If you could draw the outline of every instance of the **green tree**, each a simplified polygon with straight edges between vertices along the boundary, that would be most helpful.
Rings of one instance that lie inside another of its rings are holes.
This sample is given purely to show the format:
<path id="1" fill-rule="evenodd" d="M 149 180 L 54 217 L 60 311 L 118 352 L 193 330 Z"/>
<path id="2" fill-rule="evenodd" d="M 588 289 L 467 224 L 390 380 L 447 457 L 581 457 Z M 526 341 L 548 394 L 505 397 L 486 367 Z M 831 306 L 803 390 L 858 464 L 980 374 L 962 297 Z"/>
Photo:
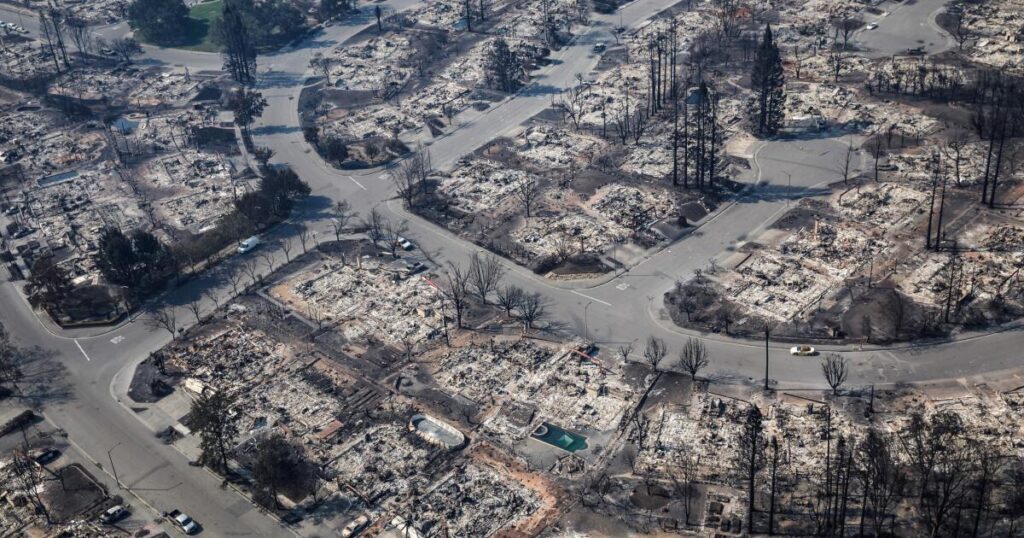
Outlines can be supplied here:
<path id="1" fill-rule="evenodd" d="M 41 307 L 48 310 L 57 310 L 73 288 L 71 280 L 65 269 L 57 264 L 52 255 L 38 257 L 34 262 L 25 289 L 30 303 L 35 307 Z"/>
<path id="2" fill-rule="evenodd" d="M 201 461 L 205 464 L 226 473 L 228 469 L 228 457 L 230 448 L 239 433 L 238 428 L 231 416 L 231 409 L 234 404 L 234 398 L 218 390 L 211 393 L 204 394 L 192 402 L 190 417 L 190 425 L 193 430 L 199 432 L 200 437 Z"/>
<path id="3" fill-rule="evenodd" d="M 256 453 L 250 469 L 255 483 L 255 499 L 265 506 L 279 508 L 278 496 L 282 489 L 292 489 L 307 492 L 316 475 L 314 466 L 307 459 L 302 448 L 276 433 L 267 438 L 257 441 Z"/>
<path id="4" fill-rule="evenodd" d="M 501 38 L 496 38 L 486 52 L 484 62 L 485 81 L 488 87 L 509 93 L 515 92 L 522 85 L 522 74 L 523 68 L 521 60 L 509 47 L 507 42 Z"/>
<path id="5" fill-rule="evenodd" d="M 784 89 L 785 79 L 780 51 L 774 41 L 770 25 L 765 30 L 762 41 L 758 49 L 754 63 L 751 79 L 752 88 L 755 92 L 754 115 L 755 133 L 762 136 L 770 136 L 775 134 L 781 129 L 784 118 L 785 96 Z"/>
<path id="6" fill-rule="evenodd" d="M 268 103 L 260 92 L 252 90 L 247 90 L 244 86 L 235 92 L 230 99 L 228 105 L 234 114 L 235 119 L 235 123 L 242 127 L 246 138 L 250 138 L 250 133 L 249 129 L 256 119 L 261 116 Z"/>
<path id="7" fill-rule="evenodd" d="M 151 233 L 141 230 L 136 230 L 127 235 L 117 228 L 109 227 L 100 232 L 99 251 L 96 256 L 96 264 L 106 279 L 112 283 L 128 287 L 131 292 L 136 294 L 150 290 L 162 284 L 170 273 L 169 269 L 173 267 L 173 258 L 169 250 Z"/>
<path id="8" fill-rule="evenodd" d="M 256 44 L 251 36 L 242 7 L 235 1 L 227 1 L 224 5 L 221 16 L 214 24 L 213 32 L 214 40 L 223 46 L 224 69 L 228 71 L 234 80 L 240 84 L 249 84 L 255 81 L 257 66 L 256 60 L 257 54 Z"/>
<path id="9" fill-rule="evenodd" d="M 132 28 L 146 40 L 158 44 L 173 44 L 178 40 L 188 25 L 189 12 L 183 0 L 136 0 L 128 6 L 128 20 Z"/>

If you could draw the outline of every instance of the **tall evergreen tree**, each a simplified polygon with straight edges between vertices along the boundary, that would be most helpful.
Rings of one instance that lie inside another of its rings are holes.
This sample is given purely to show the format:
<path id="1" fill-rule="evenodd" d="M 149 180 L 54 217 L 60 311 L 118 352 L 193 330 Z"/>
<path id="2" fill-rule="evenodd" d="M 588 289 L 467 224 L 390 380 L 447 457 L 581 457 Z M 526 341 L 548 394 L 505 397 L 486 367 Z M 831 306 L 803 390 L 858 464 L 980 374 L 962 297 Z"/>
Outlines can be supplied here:
<path id="1" fill-rule="evenodd" d="M 763 39 L 758 49 L 751 75 L 751 84 L 756 96 L 756 101 L 754 105 L 754 114 L 755 132 L 760 135 L 767 136 L 776 134 L 782 126 L 784 117 L 785 95 L 784 90 L 785 80 L 780 51 L 774 41 L 770 25 L 765 28 Z"/>
<path id="2" fill-rule="evenodd" d="M 201 458 L 204 463 L 218 469 L 222 472 L 226 472 L 228 468 L 228 454 L 239 432 L 237 426 L 230 416 L 230 410 L 234 403 L 234 399 L 220 390 L 202 395 L 191 404 L 190 423 L 191 428 L 199 433 L 200 437 Z"/>
<path id="3" fill-rule="evenodd" d="M 217 38 L 224 48 L 224 69 L 229 71 L 233 79 L 240 84 L 249 84 L 255 81 L 257 69 L 256 59 L 257 55 L 256 44 L 251 36 L 242 10 L 232 2 L 227 2 L 224 6 L 221 17 L 216 26 Z"/>

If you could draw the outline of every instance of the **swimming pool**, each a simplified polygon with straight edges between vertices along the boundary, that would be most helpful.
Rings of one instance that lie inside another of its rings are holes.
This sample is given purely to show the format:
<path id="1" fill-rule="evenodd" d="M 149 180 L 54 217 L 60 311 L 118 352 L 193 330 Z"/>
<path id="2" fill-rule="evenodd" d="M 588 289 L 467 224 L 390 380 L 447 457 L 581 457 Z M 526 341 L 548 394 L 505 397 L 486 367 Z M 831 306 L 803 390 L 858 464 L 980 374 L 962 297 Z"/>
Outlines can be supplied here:
<path id="1" fill-rule="evenodd" d="M 576 452 L 588 448 L 586 437 L 563 429 L 544 421 L 533 433 L 532 437 L 538 440 L 569 452 Z"/>

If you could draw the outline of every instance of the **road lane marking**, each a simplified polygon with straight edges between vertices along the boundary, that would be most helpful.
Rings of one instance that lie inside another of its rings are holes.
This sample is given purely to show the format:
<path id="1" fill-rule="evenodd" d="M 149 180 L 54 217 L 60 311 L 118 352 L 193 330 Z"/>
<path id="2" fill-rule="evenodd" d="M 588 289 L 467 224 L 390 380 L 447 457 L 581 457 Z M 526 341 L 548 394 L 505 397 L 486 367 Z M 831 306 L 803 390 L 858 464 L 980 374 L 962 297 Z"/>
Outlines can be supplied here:
<path id="1" fill-rule="evenodd" d="M 121 342 L 126 338 L 122 335 L 118 335 L 110 339 L 111 343 L 115 344 L 119 344 Z"/>
<path id="2" fill-rule="evenodd" d="M 364 186 L 354 178 L 350 176 L 349 175 L 349 179 L 353 182 L 363 190 L 367 190 L 365 186 Z"/>
<path id="3" fill-rule="evenodd" d="M 74 341 L 76 345 L 86 360 L 91 362 L 91 360 L 82 347 L 77 339 L 74 340 Z"/>
<path id="4" fill-rule="evenodd" d="M 613 306 L 612 304 L 588 295 L 581 293 L 576 290 L 571 290 L 573 294 L 575 294 L 588 299 L 602 304 L 609 307 Z"/>

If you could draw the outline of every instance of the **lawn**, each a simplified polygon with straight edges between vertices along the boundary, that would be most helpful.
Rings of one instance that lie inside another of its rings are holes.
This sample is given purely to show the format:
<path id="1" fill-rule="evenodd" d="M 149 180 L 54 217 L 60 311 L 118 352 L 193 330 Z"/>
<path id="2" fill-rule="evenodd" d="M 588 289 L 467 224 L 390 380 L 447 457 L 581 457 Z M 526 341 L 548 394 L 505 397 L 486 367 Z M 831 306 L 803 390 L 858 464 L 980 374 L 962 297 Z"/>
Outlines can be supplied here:
<path id="1" fill-rule="evenodd" d="M 222 0 L 213 0 L 192 6 L 189 13 L 189 27 L 179 46 L 186 49 L 201 51 L 216 52 L 220 50 L 219 46 L 212 42 L 212 36 L 210 32 L 214 21 L 220 14 L 222 9 Z"/>
<path id="2" fill-rule="evenodd" d="M 211 29 L 216 18 L 220 15 L 222 8 L 222 0 L 211 0 L 193 6 L 189 11 L 188 25 L 182 34 L 181 38 L 177 43 L 166 46 L 191 50 L 211 52 L 218 52 L 221 48 L 212 41 Z"/>

